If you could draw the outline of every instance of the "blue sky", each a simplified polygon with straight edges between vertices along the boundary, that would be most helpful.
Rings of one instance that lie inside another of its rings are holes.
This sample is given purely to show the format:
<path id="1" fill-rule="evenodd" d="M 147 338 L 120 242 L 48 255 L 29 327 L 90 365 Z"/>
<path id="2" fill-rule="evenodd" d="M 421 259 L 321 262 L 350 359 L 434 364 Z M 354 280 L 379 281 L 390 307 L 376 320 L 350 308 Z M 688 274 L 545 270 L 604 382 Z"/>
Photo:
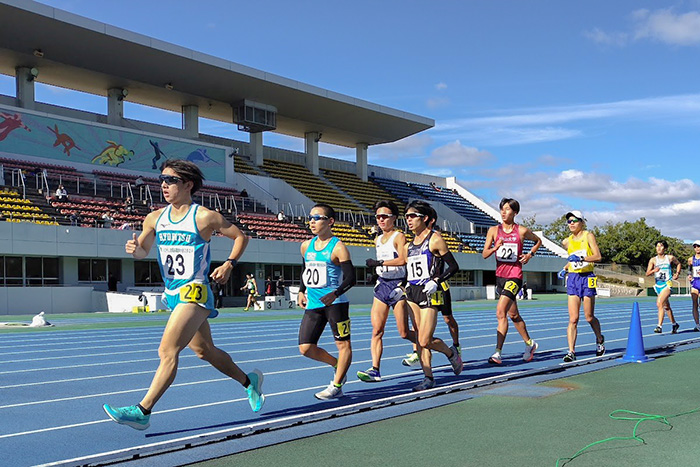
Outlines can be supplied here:
<path id="1" fill-rule="evenodd" d="M 520 199 L 523 217 L 535 215 L 539 222 L 548 222 L 572 208 L 583 210 L 590 224 L 645 218 L 664 233 L 692 241 L 700 236 L 693 218 L 700 210 L 700 187 L 694 163 L 700 159 L 700 1 L 454 1 L 432 2 L 404 0 L 336 2 L 318 1 L 150 1 L 41 0 L 45 4 L 232 61 L 342 93 L 433 118 L 436 128 L 399 142 L 369 149 L 369 163 L 440 175 L 455 175 L 461 184 L 494 205 L 503 195 Z M 40 86 L 37 99 L 106 113 L 105 98 L 84 97 Z M 125 108 L 126 116 L 179 125 L 180 116 L 131 105 Z M 265 144 L 303 150 L 302 140 L 266 134 Z M 201 130 L 245 140 L 246 136 L 215 122 L 202 122 Z M 334 157 L 354 160 L 354 150 L 321 144 L 321 153 Z M 1 77 L 0 93 L 15 94 L 12 79 Z"/>

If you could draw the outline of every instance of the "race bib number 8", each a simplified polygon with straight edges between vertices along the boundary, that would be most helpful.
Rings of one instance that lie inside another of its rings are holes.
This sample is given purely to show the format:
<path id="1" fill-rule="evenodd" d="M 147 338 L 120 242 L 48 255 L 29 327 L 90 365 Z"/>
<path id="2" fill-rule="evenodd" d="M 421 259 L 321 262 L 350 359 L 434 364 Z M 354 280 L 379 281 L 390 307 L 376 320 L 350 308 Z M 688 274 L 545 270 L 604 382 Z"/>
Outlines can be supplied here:
<path id="1" fill-rule="evenodd" d="M 407 257 L 407 279 L 410 281 L 418 281 L 429 278 L 429 272 L 427 260 L 427 256 L 422 254 L 418 255 L 412 256 Z"/>
<path id="2" fill-rule="evenodd" d="M 199 304 L 206 303 L 208 299 L 208 289 L 206 285 L 198 283 L 190 283 L 180 288 L 180 301 L 188 303 L 197 303 Z"/>
<path id="3" fill-rule="evenodd" d="M 304 270 L 303 277 L 304 284 L 309 288 L 322 288 L 327 286 L 327 263 L 319 261 L 310 261 L 306 263 L 306 269 Z"/>
<path id="4" fill-rule="evenodd" d="M 191 278 L 193 274 L 194 256 L 195 246 L 179 245 L 163 245 L 159 246 L 161 263 L 163 274 L 166 278 L 175 280 Z"/>
<path id="5" fill-rule="evenodd" d="M 518 258 L 518 243 L 504 243 L 498 248 L 496 253 L 498 261 L 512 263 L 517 262 Z"/>

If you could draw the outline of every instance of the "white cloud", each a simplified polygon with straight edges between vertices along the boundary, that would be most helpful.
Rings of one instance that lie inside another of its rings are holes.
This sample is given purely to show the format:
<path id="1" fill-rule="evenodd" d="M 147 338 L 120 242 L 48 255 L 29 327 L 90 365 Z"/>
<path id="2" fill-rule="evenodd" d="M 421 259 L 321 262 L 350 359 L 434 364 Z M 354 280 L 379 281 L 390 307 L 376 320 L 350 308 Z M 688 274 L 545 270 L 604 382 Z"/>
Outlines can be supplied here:
<path id="1" fill-rule="evenodd" d="M 491 145 L 498 146 L 535 143 L 568 139 L 585 136 L 583 130 L 571 126 L 585 122 L 596 121 L 651 121 L 666 125 L 698 125 L 700 121 L 700 94 L 685 94 L 591 104 L 503 110 L 497 115 L 481 117 L 463 118 L 441 121 L 430 131 L 437 139 L 448 140 L 459 139 L 483 146 Z"/>
<path id="2" fill-rule="evenodd" d="M 426 155 L 428 147 L 433 144 L 433 140 L 428 134 L 420 133 L 400 140 L 392 143 L 371 146 L 368 151 L 368 157 L 373 162 L 385 160 L 399 160 L 407 158 L 423 157 Z"/>
<path id="3" fill-rule="evenodd" d="M 435 167 L 451 167 L 458 168 L 462 166 L 472 166 L 481 164 L 493 159 L 493 155 L 487 151 L 480 150 L 474 147 L 463 146 L 460 141 L 457 140 L 434 149 L 427 160 L 428 165 Z"/>
<path id="4" fill-rule="evenodd" d="M 447 84 L 443 82 L 439 82 L 439 83 L 435 85 L 435 87 L 438 91 L 442 91 L 447 89 L 448 88 Z"/>
<path id="5" fill-rule="evenodd" d="M 692 11 L 678 15 L 669 9 L 663 9 L 652 12 L 648 10 L 638 10 L 633 13 L 633 17 L 636 21 L 634 33 L 635 39 L 645 39 L 647 38 L 673 45 L 687 46 L 700 44 L 700 12 Z"/>
<path id="6" fill-rule="evenodd" d="M 598 44 L 613 46 L 625 46 L 634 41 L 647 40 L 656 41 L 676 46 L 691 46 L 700 44 L 700 11 L 691 11 L 684 13 L 677 13 L 670 9 L 661 9 L 653 11 L 646 9 L 639 9 L 631 13 L 632 24 L 628 32 L 615 31 L 611 32 L 604 31 L 597 27 L 583 32 L 585 37 Z"/>

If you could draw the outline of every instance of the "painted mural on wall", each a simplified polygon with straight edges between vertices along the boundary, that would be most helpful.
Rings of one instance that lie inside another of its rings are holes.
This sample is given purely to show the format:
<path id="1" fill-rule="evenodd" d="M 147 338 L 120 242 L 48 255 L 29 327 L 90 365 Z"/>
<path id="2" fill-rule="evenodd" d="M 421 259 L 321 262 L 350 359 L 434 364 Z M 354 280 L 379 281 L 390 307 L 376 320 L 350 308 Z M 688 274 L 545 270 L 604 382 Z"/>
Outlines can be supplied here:
<path id="1" fill-rule="evenodd" d="M 0 151 L 8 153 L 38 157 L 76 163 L 93 164 L 95 168 L 108 167 L 158 173 L 161 163 L 170 158 L 185 159 L 197 163 L 208 181 L 225 182 L 224 164 L 226 159 L 226 149 L 203 145 L 112 128 L 56 118 L 0 107 Z"/>

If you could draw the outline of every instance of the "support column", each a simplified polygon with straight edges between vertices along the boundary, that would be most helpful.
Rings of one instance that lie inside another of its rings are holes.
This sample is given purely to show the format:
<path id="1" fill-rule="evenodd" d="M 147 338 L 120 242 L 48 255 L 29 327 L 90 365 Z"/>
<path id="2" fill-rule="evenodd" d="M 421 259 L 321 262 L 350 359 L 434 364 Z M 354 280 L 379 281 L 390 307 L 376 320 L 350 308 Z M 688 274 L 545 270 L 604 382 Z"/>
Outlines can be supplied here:
<path id="1" fill-rule="evenodd" d="M 259 132 L 255 133 L 250 133 L 250 145 L 251 157 L 254 164 L 259 167 L 263 165 L 263 132 Z"/>
<path id="2" fill-rule="evenodd" d="M 186 105 L 182 107 L 182 128 L 187 137 L 193 139 L 197 139 L 199 136 L 199 123 L 198 119 L 199 117 L 198 106 L 194 105 Z"/>
<path id="3" fill-rule="evenodd" d="M 124 115 L 123 108 L 124 90 L 121 88 L 112 88 L 108 90 L 108 104 L 107 121 L 109 125 L 122 126 Z"/>
<path id="4" fill-rule="evenodd" d="M 16 82 L 16 99 L 18 107 L 32 110 L 35 109 L 35 91 L 34 80 L 36 76 L 31 73 L 32 68 L 28 67 L 17 67 L 15 80 Z"/>
<path id="5" fill-rule="evenodd" d="M 356 143 L 356 173 L 359 178 L 364 182 L 368 181 L 368 143 Z"/>
<path id="6" fill-rule="evenodd" d="M 315 175 L 319 175 L 319 142 L 321 138 L 321 132 L 310 132 L 305 134 L 305 151 L 306 157 L 305 164 L 307 169 Z"/>

